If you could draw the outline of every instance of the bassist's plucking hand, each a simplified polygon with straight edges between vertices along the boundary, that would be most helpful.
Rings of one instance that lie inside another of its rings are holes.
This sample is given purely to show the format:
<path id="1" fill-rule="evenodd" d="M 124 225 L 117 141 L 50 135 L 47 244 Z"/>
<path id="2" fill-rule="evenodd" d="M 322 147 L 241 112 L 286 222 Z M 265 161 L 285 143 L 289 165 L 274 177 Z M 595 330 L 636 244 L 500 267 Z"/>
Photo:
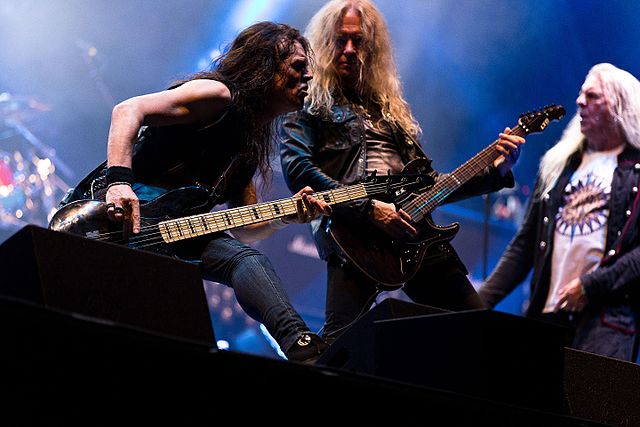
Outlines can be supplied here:
<path id="1" fill-rule="evenodd" d="M 108 217 L 112 220 L 119 221 L 127 220 L 132 222 L 132 229 L 133 233 L 138 233 L 140 229 L 140 217 L 139 202 L 138 198 L 132 189 L 130 185 L 124 184 L 110 186 L 106 194 L 106 202 L 108 207 L 107 212 Z"/>
<path id="2" fill-rule="evenodd" d="M 405 239 L 417 235 L 417 230 L 411 224 L 411 218 L 407 213 L 402 210 L 396 210 L 396 205 L 376 200 L 372 200 L 372 207 L 370 213 L 370 220 L 375 226 L 389 235 L 394 238 L 401 239 Z"/>

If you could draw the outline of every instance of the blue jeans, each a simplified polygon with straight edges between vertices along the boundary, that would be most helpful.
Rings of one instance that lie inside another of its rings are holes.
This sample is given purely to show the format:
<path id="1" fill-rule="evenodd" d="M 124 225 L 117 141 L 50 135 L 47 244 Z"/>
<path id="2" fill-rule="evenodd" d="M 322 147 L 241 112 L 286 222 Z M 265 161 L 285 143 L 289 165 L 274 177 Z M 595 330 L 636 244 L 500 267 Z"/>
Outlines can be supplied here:
<path id="1" fill-rule="evenodd" d="M 267 257 L 255 249 L 225 234 L 221 234 L 208 243 L 202 255 L 202 274 L 204 279 L 224 284 L 234 289 L 237 301 L 248 315 L 264 325 L 280 346 L 281 350 L 285 352 L 292 346 L 301 334 L 310 332 L 308 327 L 292 306 L 271 263 Z"/>

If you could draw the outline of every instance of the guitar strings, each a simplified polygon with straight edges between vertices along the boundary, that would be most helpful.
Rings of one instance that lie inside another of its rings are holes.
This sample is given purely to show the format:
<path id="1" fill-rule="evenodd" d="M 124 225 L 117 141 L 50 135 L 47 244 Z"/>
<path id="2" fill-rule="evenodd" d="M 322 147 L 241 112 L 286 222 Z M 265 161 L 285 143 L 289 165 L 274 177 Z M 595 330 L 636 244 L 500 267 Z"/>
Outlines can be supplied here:
<path id="1" fill-rule="evenodd" d="M 463 171 L 475 159 L 485 160 L 496 153 L 495 147 L 499 141 L 496 140 L 471 159 L 432 186 L 432 190 L 440 190 L 431 199 L 427 200 L 428 195 L 422 194 L 408 202 L 402 207 L 411 217 L 414 222 L 419 221 L 436 207 L 456 189 L 475 174 L 462 174 L 463 182 L 460 181 L 455 173 Z M 154 225 L 141 227 L 140 233 L 130 238 L 128 242 L 137 247 L 143 248 L 163 243 L 164 239 L 159 229 L 159 223 Z M 375 183 L 363 183 L 367 192 L 375 192 L 387 188 L 400 188 L 407 185 L 406 183 L 401 184 Z M 122 231 L 99 234 L 95 240 L 109 240 L 109 236 L 122 235 Z M 301 198 L 288 198 L 265 203 L 268 204 L 281 204 L 286 202 L 293 203 L 297 202 Z M 190 219 L 169 219 L 179 226 L 191 226 Z M 245 213 L 250 213 L 250 209 L 256 209 L 255 205 L 238 208 L 239 213 L 244 210 L 249 212 L 240 213 L 241 220 Z M 204 232 L 203 235 L 218 231 L 222 231 L 243 226 L 247 224 L 239 224 L 234 227 Z M 520 135 L 521 127 L 517 125 L 511 130 L 512 134 Z M 315 194 L 329 193 L 342 190 L 341 188 Z M 118 243 L 126 243 L 122 238 L 111 242 Z M 453 186 L 447 185 L 453 181 Z"/>
<path id="2" fill-rule="evenodd" d="M 434 209 L 455 190 L 475 174 L 464 173 L 464 169 L 470 166 L 472 161 L 476 162 L 480 160 L 485 160 L 495 154 L 494 148 L 498 141 L 494 142 L 468 161 L 451 173 L 444 175 L 432 188 L 427 194 L 422 194 L 408 202 L 403 208 L 411 217 L 414 222 L 418 222 L 426 214 L 430 212 Z M 429 195 L 435 192 L 432 196 Z"/>
<path id="3" fill-rule="evenodd" d="M 408 202 L 401 208 L 411 216 L 412 220 L 417 223 L 427 214 L 433 210 L 454 191 L 477 173 L 470 174 L 463 171 L 475 160 L 485 160 L 494 156 L 494 160 L 500 155 L 494 148 L 498 144 L 499 140 L 496 140 L 451 173 L 446 175 L 443 179 L 437 182 L 433 186 L 429 193 L 433 193 L 434 190 L 440 190 L 431 199 L 427 199 L 428 195 L 422 194 Z M 522 136 L 527 133 L 518 124 L 511 130 L 511 134 Z M 462 180 L 458 179 L 459 172 L 463 172 L 461 176 Z M 453 181 L 453 186 L 447 185 Z"/>
<path id="4" fill-rule="evenodd" d="M 137 243 L 143 243 L 157 241 L 149 244 L 151 245 L 165 242 L 162 235 L 158 230 L 158 223 L 156 225 L 145 227 L 145 231 L 150 230 L 150 233 L 146 233 L 138 238 L 134 237 Z M 384 183 L 376 184 L 364 184 L 369 193 L 376 193 L 383 189 L 391 187 L 392 188 L 401 188 L 407 185 L 406 183 L 398 184 L 388 184 Z M 176 220 L 180 225 L 184 226 L 189 224 L 188 220 L 178 219 L 180 220 Z M 282 199 L 292 203 L 300 199 L 298 197 L 293 199 Z M 240 224 L 235 227 L 226 228 L 224 230 L 243 226 L 247 224 Z M 136 245 L 139 247 L 146 247 L 146 245 Z M 335 190 L 329 192 L 333 192 L 341 190 L 340 188 Z M 276 203 L 279 201 L 275 201 L 273 202 L 269 202 L 269 204 Z M 240 209 L 248 208 L 246 206 Z M 185 239 L 177 239 L 181 241 Z"/>
<path id="5" fill-rule="evenodd" d="M 159 225 L 157 224 L 151 226 L 143 227 L 140 234 L 131 238 L 129 241 L 137 247 L 145 247 L 165 242 L 159 229 Z M 369 192 L 377 192 L 382 189 L 391 187 L 394 188 L 405 186 L 407 184 L 388 184 L 384 183 L 378 184 L 368 184 L 364 183 L 365 187 L 367 187 Z M 301 198 L 294 198 L 292 199 L 285 199 L 278 201 L 268 202 L 268 204 L 278 203 L 284 201 L 294 203 Z M 180 219 L 176 220 L 172 220 L 177 222 L 179 226 L 184 226 L 189 225 L 189 220 L 185 219 Z M 120 239 L 112 242 L 116 243 L 124 243 L 124 240 Z M 247 224 L 240 224 L 235 227 L 226 228 L 224 230 L 243 226 Z M 250 207 L 244 207 L 239 209 L 250 211 Z M 116 234 L 121 235 L 121 232 L 114 232 L 106 234 Z M 181 241 L 185 239 L 177 239 Z M 217 229 L 212 232 L 218 231 Z"/>
<path id="6" fill-rule="evenodd" d="M 143 248 L 159 244 L 165 242 L 159 229 L 159 224 L 155 224 L 148 226 L 143 226 L 138 234 L 129 238 L 129 243 L 135 247 Z M 411 184 L 405 183 L 363 183 L 368 195 L 372 195 L 371 193 L 379 193 L 386 189 L 396 189 L 404 187 Z M 95 240 L 106 241 L 114 243 L 126 243 L 126 240 L 121 238 L 113 240 L 111 237 L 123 235 L 121 231 L 103 233 L 91 238 Z M 291 203 L 296 203 L 300 197 L 291 198 L 265 202 L 270 205 L 274 204 Z M 180 226 L 190 226 L 189 219 L 175 219 L 167 221 L 174 221 Z M 328 191 L 314 194 L 314 196 L 339 191 L 344 189 L 344 187 Z M 256 206 L 245 206 L 237 209 L 249 211 Z M 226 228 L 224 230 L 240 227 L 246 224 L 238 224 L 236 227 Z M 203 234 L 207 234 L 218 231 L 217 229 Z M 215 214 L 215 211 L 210 213 Z M 205 213 L 200 215 L 207 215 Z"/>

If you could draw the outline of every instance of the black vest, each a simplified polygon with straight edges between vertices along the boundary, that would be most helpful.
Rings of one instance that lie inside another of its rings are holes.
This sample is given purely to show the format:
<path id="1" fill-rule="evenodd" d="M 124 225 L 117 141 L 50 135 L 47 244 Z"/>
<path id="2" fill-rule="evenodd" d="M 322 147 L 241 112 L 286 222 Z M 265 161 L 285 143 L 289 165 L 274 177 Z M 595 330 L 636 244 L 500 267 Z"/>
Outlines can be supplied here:
<path id="1" fill-rule="evenodd" d="M 176 125 L 155 127 L 149 126 L 142 129 L 135 144 L 132 162 L 132 168 L 136 182 L 161 187 L 168 190 L 187 186 L 198 185 L 211 190 L 223 173 L 227 171 L 214 204 L 221 204 L 238 194 L 250 183 L 257 169 L 257 162 L 247 157 L 246 138 L 243 132 L 244 126 L 232 106 L 220 118 L 210 125 L 203 128 L 190 125 Z M 85 199 L 102 199 L 106 190 L 104 176 L 106 169 L 106 160 L 84 178 L 75 188 L 71 189 L 62 201 L 61 206 L 76 200 Z"/>

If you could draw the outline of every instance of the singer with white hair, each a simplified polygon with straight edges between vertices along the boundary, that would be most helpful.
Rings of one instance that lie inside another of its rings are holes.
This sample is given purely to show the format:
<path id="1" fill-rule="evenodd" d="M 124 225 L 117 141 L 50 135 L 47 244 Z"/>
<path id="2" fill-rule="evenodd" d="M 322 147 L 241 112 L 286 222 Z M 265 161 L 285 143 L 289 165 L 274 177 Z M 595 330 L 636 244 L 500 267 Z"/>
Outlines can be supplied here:
<path id="1" fill-rule="evenodd" d="M 640 102 L 640 82 L 628 72 L 607 63 L 594 65 L 587 75 L 577 98 L 577 113 L 568 125 L 558 143 L 543 156 L 535 189 L 522 224 L 493 271 L 479 291 L 487 306 L 494 307 L 533 271 L 530 285 L 531 293 L 527 315 L 548 320 L 568 327 L 567 345 L 581 350 L 630 361 L 636 361 L 638 347 L 637 334 L 640 281 Z"/>

